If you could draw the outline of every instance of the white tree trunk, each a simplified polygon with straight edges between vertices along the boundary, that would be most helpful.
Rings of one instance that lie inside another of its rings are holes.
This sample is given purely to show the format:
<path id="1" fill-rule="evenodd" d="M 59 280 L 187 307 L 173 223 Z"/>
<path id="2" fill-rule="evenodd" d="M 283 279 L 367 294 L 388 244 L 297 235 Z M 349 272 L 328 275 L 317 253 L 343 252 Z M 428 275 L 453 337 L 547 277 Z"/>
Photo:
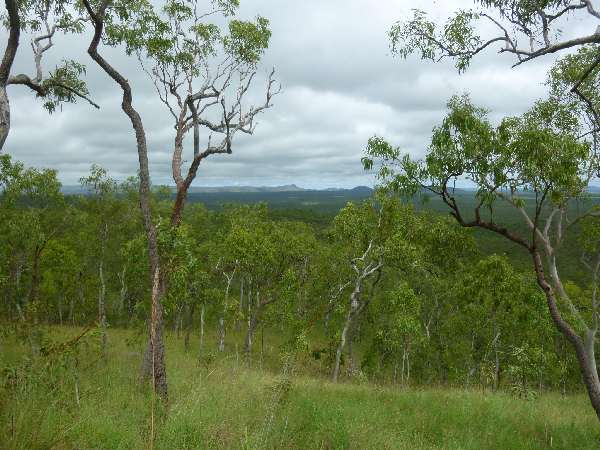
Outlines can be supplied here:
<path id="1" fill-rule="evenodd" d="M 203 350 L 204 344 L 204 335 L 205 315 L 205 305 L 203 304 L 201 305 L 200 322 L 200 352 L 204 351 Z"/>
<path id="2" fill-rule="evenodd" d="M 107 328 L 105 303 L 106 289 L 103 267 L 103 261 L 101 258 L 99 265 L 99 270 L 100 288 L 98 300 L 98 317 L 99 323 L 101 330 L 101 343 L 102 353 L 105 353 L 106 349 L 107 341 L 107 335 L 106 326 Z"/>
<path id="3" fill-rule="evenodd" d="M 6 89 L 6 86 L 0 86 L 0 152 L 3 148 L 6 140 L 9 133 L 10 127 L 10 105 L 9 100 Z"/>

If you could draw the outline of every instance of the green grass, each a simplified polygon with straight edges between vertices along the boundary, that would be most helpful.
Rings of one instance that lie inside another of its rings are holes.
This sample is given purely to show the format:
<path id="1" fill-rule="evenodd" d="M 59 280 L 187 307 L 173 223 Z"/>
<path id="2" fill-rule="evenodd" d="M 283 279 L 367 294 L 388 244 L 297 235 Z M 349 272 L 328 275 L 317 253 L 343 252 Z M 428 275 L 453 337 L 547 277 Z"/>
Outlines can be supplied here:
<path id="1" fill-rule="evenodd" d="M 197 339 L 188 354 L 183 352 L 183 340 L 170 335 L 167 339 L 167 358 L 171 401 L 167 408 L 156 409 L 154 449 L 248 448 L 305 449 L 533 449 L 541 448 L 600 449 L 600 426 L 584 394 L 562 398 L 559 394 L 545 394 L 532 401 L 519 400 L 507 394 L 495 394 L 453 389 L 403 389 L 365 384 L 332 384 L 322 379 L 305 377 L 304 360 L 291 365 L 296 372 L 287 377 L 281 376 L 274 357 L 265 362 L 270 370 L 249 367 L 232 352 L 210 363 L 197 361 Z M 95 362 L 99 351 L 93 347 L 81 349 L 79 376 L 80 403 L 77 407 L 73 373 L 67 369 L 52 389 L 40 380 L 27 390 L 5 391 L 0 400 L 0 449 L 141 449 L 150 447 L 152 396 L 150 390 L 138 382 L 141 343 L 133 331 L 110 330 L 107 362 Z M 22 347 L 10 338 L 0 341 L 0 362 L 3 369 L 22 360 Z M 77 329 L 55 329 L 51 332 L 63 338 L 76 335 Z M 29 370 L 36 376 L 46 376 L 40 368 Z M 215 344 L 209 339 L 207 348 Z"/>

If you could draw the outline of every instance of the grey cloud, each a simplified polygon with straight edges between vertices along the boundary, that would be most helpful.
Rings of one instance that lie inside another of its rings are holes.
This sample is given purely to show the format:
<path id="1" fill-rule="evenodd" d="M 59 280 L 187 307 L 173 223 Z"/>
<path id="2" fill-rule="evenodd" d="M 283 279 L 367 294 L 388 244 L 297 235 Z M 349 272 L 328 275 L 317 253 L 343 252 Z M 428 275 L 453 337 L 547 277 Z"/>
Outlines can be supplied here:
<path id="1" fill-rule="evenodd" d="M 406 61 L 390 56 L 387 31 L 394 21 L 409 14 L 413 2 L 393 0 L 305 0 L 301 2 L 274 0 L 242 0 L 242 16 L 248 19 L 260 14 L 271 19 L 273 37 L 249 100 L 257 104 L 263 100 L 266 73 L 274 66 L 285 90 L 274 101 L 275 107 L 260 116 L 255 136 L 236 136 L 233 155 L 216 157 L 202 163 L 196 185 L 247 184 L 261 185 L 294 183 L 309 187 L 349 186 L 372 183 L 372 175 L 362 173 L 360 158 L 369 137 L 377 133 L 416 156 L 424 154 L 433 126 L 443 118 L 446 100 L 453 94 L 469 91 L 475 101 L 493 111 L 493 117 L 521 113 L 546 92 L 543 83 L 550 58 L 510 70 L 510 59 L 498 57 L 493 51 L 482 54 L 465 74 L 459 76 L 449 60 L 437 64 L 422 62 L 412 57 Z M 58 168 L 62 181 L 71 185 L 86 173 L 92 163 L 100 163 L 120 180 L 137 172 L 137 159 L 134 136 L 128 121 L 120 109 L 120 91 L 89 59 L 85 53 L 90 33 L 76 37 L 60 38 L 48 56 L 48 66 L 56 65 L 63 56 L 82 59 L 88 67 L 87 79 L 95 100 L 103 107 L 99 112 L 84 103 L 67 105 L 49 119 L 38 101 L 22 88 L 12 87 L 10 92 L 13 111 L 13 127 L 7 143 L 8 153 L 30 165 Z M 173 140 L 172 118 L 157 99 L 152 85 L 140 69 L 135 58 L 127 58 L 120 49 L 101 49 L 129 79 L 134 87 L 134 101 L 141 113 L 148 136 L 151 172 L 155 184 L 170 183 L 170 152 Z M 443 18 L 463 2 L 455 0 L 435 3 L 435 15 Z M 27 45 L 23 45 L 17 61 L 17 70 L 30 71 L 32 65 Z M 572 25 L 584 29 L 588 23 L 578 22 Z M 190 158 L 191 151 L 188 140 L 185 155 Z"/>

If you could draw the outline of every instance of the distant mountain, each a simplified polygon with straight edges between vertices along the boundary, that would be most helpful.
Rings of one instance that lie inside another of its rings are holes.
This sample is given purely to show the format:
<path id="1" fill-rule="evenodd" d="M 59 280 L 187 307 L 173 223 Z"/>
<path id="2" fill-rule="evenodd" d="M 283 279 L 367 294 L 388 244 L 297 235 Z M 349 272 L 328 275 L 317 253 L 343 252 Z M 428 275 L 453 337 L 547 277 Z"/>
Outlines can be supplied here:
<path id="1" fill-rule="evenodd" d="M 307 190 L 294 184 L 289 185 L 275 186 L 223 186 L 211 187 L 207 186 L 191 187 L 189 191 L 191 193 L 224 193 L 228 192 L 235 193 L 252 192 L 256 193 L 261 192 L 298 192 Z"/>
<path id="2" fill-rule="evenodd" d="M 359 194 L 370 195 L 372 194 L 374 190 L 371 188 L 367 186 L 358 186 L 348 190 L 355 194 Z"/>

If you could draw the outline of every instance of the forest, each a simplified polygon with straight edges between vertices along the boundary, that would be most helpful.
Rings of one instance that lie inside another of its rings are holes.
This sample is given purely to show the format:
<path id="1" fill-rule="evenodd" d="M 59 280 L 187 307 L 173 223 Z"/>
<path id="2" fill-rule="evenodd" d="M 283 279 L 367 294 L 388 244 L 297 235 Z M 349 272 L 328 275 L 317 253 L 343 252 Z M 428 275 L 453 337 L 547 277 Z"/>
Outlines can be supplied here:
<path id="1" fill-rule="evenodd" d="M 522 115 L 498 118 L 463 93 L 440 99 L 446 113 L 433 128 L 423 157 L 415 156 L 374 130 L 355 165 L 374 176 L 374 186 L 337 191 L 195 192 L 208 159 L 235 158 L 239 135 L 254 139 L 258 116 L 277 113 L 277 104 L 287 93 L 271 69 L 263 80 L 257 75 L 272 38 L 269 19 L 259 16 L 250 21 L 238 18 L 239 0 L 4 0 L 5 41 L 0 76 L 0 449 L 116 448 L 332 448 L 499 448 L 600 448 L 600 384 L 596 354 L 600 316 L 600 168 L 599 143 L 600 33 L 574 35 L 565 20 L 574 16 L 596 27 L 600 14 L 591 0 L 476 0 L 439 23 L 433 17 L 434 2 L 427 2 L 382 30 L 399 65 L 451 60 L 462 74 L 484 57 L 500 58 L 506 69 L 553 57 L 543 96 Z M 110 81 L 131 134 L 126 152 L 135 153 L 139 171 L 122 180 L 91 159 L 77 187 L 62 185 L 60 169 L 29 166 L 11 155 L 11 115 L 21 107 L 9 97 L 18 89 L 29 91 L 48 112 L 49 124 L 75 101 L 102 111 L 86 78 L 94 70 Z M 152 82 L 171 133 L 167 164 L 173 182 L 163 186 L 151 183 L 151 135 L 136 104 L 136 86 L 118 67 L 127 58 Z M 85 39 L 87 52 L 52 69 L 45 64 L 46 52 L 61 52 L 57 34 Z M 33 75 L 16 73 L 13 62 L 19 52 L 32 52 Z"/>

